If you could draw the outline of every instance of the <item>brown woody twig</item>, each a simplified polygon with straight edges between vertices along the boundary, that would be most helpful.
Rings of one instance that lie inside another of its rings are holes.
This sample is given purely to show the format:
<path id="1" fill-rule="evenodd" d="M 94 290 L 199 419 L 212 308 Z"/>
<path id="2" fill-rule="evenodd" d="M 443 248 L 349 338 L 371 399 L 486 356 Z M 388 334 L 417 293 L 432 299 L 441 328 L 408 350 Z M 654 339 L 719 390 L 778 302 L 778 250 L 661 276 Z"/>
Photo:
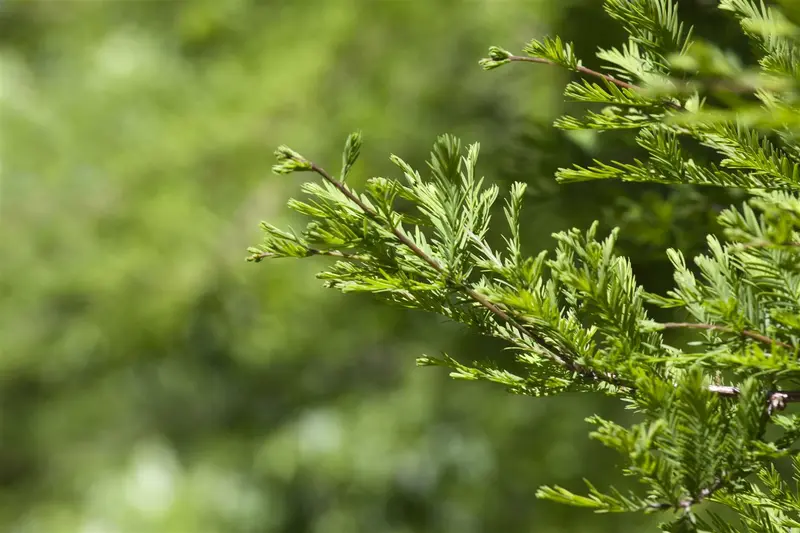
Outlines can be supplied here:
<path id="1" fill-rule="evenodd" d="M 764 344 L 779 346 L 788 349 L 793 349 L 793 346 L 784 342 L 772 339 L 760 333 L 748 330 L 737 331 L 731 328 L 714 324 L 693 323 L 683 322 L 670 322 L 659 324 L 665 328 L 677 328 L 698 329 L 723 332 L 725 333 L 736 334 L 756 340 Z"/>
<path id="2" fill-rule="evenodd" d="M 603 79 L 611 83 L 620 87 L 632 90 L 640 90 L 641 88 L 635 85 L 616 78 L 610 75 L 606 74 L 581 66 L 576 66 L 577 71 L 587 75 Z M 510 55 L 506 57 L 509 61 L 520 62 L 531 62 L 552 65 L 558 65 L 552 61 L 542 58 Z"/>
<path id="3" fill-rule="evenodd" d="M 315 256 L 326 256 L 342 258 L 352 260 L 360 261 L 364 259 L 362 256 L 355 254 L 350 254 L 337 250 L 324 250 L 307 247 L 306 250 L 306 257 Z M 262 252 L 260 253 L 256 253 L 250 256 L 250 260 L 256 262 L 277 256 L 272 252 Z"/>

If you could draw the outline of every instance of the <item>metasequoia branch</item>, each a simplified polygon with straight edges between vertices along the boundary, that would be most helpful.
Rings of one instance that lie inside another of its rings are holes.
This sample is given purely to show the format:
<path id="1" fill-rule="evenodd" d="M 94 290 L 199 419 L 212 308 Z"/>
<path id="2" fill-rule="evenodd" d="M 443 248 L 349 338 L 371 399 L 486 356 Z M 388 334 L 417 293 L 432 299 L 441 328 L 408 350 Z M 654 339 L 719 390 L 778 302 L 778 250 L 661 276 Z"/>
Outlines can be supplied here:
<path id="1" fill-rule="evenodd" d="M 398 240 L 438 273 L 445 275 L 446 271 L 437 261 L 426 253 L 399 228 L 383 224 L 379 214 L 342 183 L 321 167 L 310 161 L 303 159 L 297 161 L 306 164 L 310 170 L 319 175 L 343 194 L 359 208 L 373 222 L 390 230 Z M 526 328 L 504 310 L 473 289 L 460 283 L 457 287 L 474 301 L 519 332 L 523 337 L 527 337 L 546 348 L 546 342 L 534 332 Z M 771 339 L 759 333 L 750 331 L 738 332 L 727 327 L 708 324 L 678 323 L 665 323 L 661 325 L 667 328 L 681 327 L 721 331 L 739 334 L 768 344 L 791 348 L 788 344 Z M 553 354 L 557 361 L 572 371 L 592 379 L 604 381 L 615 386 L 634 390 L 631 385 L 623 382 L 613 375 L 598 376 L 593 370 L 584 368 L 572 361 L 557 354 Z M 786 403 L 800 400 L 800 391 L 770 391 L 768 412 L 784 409 Z M 736 397 L 740 394 L 737 387 L 710 385 L 708 390 L 725 397 Z M 312 250 L 323 256 L 324 252 Z"/>
<path id="2" fill-rule="evenodd" d="M 446 271 L 440 264 L 421 249 L 402 231 L 396 227 L 383 224 L 380 217 L 376 211 L 366 204 L 340 181 L 336 179 L 321 167 L 310 161 L 302 161 L 309 165 L 310 169 L 336 188 L 358 207 L 374 222 L 390 230 L 398 240 L 438 273 L 445 275 Z M 464 292 L 467 296 L 489 311 L 501 320 L 516 329 L 521 335 L 532 339 L 543 347 L 548 347 L 544 340 L 518 322 L 504 310 L 470 287 L 459 283 L 458 288 Z M 586 369 L 572 361 L 553 353 L 558 362 L 574 372 L 596 380 L 602 380 L 615 386 L 630 388 L 614 376 L 607 375 L 599 376 L 592 369 Z"/>

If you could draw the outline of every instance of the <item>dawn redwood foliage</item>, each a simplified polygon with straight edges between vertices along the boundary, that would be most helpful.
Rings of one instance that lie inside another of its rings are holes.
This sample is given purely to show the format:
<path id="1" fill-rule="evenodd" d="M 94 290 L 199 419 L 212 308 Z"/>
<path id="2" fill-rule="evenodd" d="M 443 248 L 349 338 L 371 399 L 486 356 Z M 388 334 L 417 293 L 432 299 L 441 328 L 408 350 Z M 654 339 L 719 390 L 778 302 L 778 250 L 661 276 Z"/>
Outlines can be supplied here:
<path id="1" fill-rule="evenodd" d="M 303 232 L 285 231 L 263 222 L 264 243 L 250 250 L 252 262 L 267 258 L 329 256 L 335 261 L 319 275 L 327 286 L 346 292 L 367 292 L 394 304 L 432 312 L 506 342 L 517 353 L 516 364 L 465 363 L 446 355 L 419 358 L 419 364 L 448 367 L 455 378 L 497 382 L 516 394 L 537 396 L 579 391 L 600 392 L 619 398 L 638 414 L 637 423 L 628 427 L 594 416 L 592 437 L 620 453 L 623 473 L 640 481 L 642 490 L 626 492 L 590 484 L 579 494 L 554 485 L 540 488 L 539 497 L 605 512 L 665 512 L 664 531 L 787 532 L 800 529 L 800 449 L 800 418 L 786 407 L 800 399 L 800 50 L 800 3 L 790 0 L 773 5 L 753 0 L 718 0 L 718 7 L 738 19 L 757 60 L 748 64 L 695 34 L 681 22 L 676 0 L 604 0 L 607 14 L 624 27 L 630 37 L 619 47 L 597 51 L 604 70 L 589 69 L 559 37 L 530 41 L 520 56 L 495 46 L 481 63 L 487 71 L 515 61 L 561 66 L 577 73 L 580 80 L 566 85 L 566 98 L 592 105 L 583 116 L 558 118 L 557 129 L 632 130 L 645 158 L 560 169 L 556 178 L 562 182 L 608 179 L 744 189 L 749 200 L 720 212 L 719 219 L 724 235 L 707 237 L 707 253 L 689 259 L 675 249 L 665 251 L 674 267 L 674 289 L 663 295 L 648 293 L 637 282 L 629 260 L 614 252 L 618 231 L 598 236 L 598 225 L 556 233 L 556 251 L 528 257 L 521 249 L 520 219 L 526 185 L 516 182 L 504 198 L 504 221 L 489 220 L 500 191 L 477 174 L 479 144 L 465 146 L 448 134 L 437 139 L 424 173 L 391 155 L 402 179 L 373 177 L 360 192 L 345 183 L 360 153 L 361 134 L 349 135 L 338 175 L 284 145 L 276 151 L 275 173 L 312 172 L 320 179 L 303 185 L 306 200 L 290 200 L 289 207 L 311 219 Z M 681 347 L 665 344 L 663 332 L 669 329 L 693 330 L 698 340 Z M 679 322 L 656 322 L 647 310 L 661 307 L 686 318 Z M 490 224 L 504 225 L 501 242 L 488 240 Z"/>

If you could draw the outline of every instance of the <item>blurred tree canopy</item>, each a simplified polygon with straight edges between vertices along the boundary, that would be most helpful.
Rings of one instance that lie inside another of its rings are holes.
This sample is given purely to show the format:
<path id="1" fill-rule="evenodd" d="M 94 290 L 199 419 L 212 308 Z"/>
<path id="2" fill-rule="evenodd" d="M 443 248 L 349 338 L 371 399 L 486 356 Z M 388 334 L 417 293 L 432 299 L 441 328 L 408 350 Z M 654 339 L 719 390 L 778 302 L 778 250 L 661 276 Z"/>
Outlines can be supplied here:
<path id="1" fill-rule="evenodd" d="M 690 248 L 711 223 L 714 207 L 688 190 L 590 184 L 553 188 L 551 175 L 557 167 L 634 150 L 628 139 L 563 135 L 548 126 L 562 110 L 560 71 L 546 67 L 487 75 L 476 64 L 490 42 L 520 45 L 531 37 L 560 33 L 586 51 L 619 38 L 618 28 L 597 22 L 601 5 L 590 0 L 433 1 L 209 0 L 162 2 L 61 2 L 4 0 L 0 5 L 2 220 L 0 380 L 0 529 L 16 533 L 277 532 L 524 531 L 636 531 L 638 517 L 599 520 L 533 498 L 542 482 L 571 486 L 587 475 L 614 471 L 610 456 L 585 438 L 584 427 L 561 413 L 602 413 L 615 408 L 600 398 L 524 399 L 495 388 L 453 384 L 438 372 L 414 368 L 414 355 L 443 350 L 476 359 L 498 346 L 422 316 L 374 305 L 368 298 L 344 298 L 311 282 L 314 264 L 276 264 L 258 269 L 244 263 L 246 245 L 257 240 L 260 219 L 281 220 L 283 202 L 300 184 L 270 176 L 271 147 L 286 142 L 323 161 L 336 161 L 345 133 L 360 127 L 367 143 L 355 180 L 392 171 L 387 156 L 394 152 L 415 165 L 423 161 L 435 136 L 446 131 L 483 144 L 485 168 L 500 168 L 496 181 L 528 180 L 536 197 L 526 213 L 530 251 L 549 245 L 549 232 L 597 218 L 628 227 L 629 246 L 644 267 L 644 282 L 662 283 L 664 260 L 650 252 L 672 244 Z M 723 36 L 726 28 L 699 2 L 686 2 L 690 17 Z"/>

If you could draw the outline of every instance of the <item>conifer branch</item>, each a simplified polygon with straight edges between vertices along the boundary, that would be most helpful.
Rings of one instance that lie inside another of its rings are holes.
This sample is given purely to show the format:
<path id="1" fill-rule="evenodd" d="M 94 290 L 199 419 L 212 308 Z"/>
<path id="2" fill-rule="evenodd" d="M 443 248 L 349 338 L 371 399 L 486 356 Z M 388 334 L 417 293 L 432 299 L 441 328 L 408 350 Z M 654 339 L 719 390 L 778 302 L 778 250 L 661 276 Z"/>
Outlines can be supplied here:
<path id="1" fill-rule="evenodd" d="M 373 222 L 381 224 L 381 220 L 377 212 L 366 204 L 343 184 L 321 167 L 309 161 L 310 169 L 335 187 L 351 201 L 357 205 Z M 530 332 L 512 318 L 504 311 L 480 294 L 468 287 L 462 286 L 460 288 L 471 298 L 501 319 L 514 327 L 523 334 L 530 334 Z M 441 274 L 445 274 L 445 271 L 440 264 L 421 249 L 396 226 L 389 229 L 399 241 L 407 247 L 418 257 L 424 261 L 436 271 Z"/>
<path id="2" fill-rule="evenodd" d="M 452 285 L 525 337 L 548 349 L 558 363 L 575 373 L 596 381 L 602 381 L 635 394 L 636 388 L 615 375 L 607 374 L 599 375 L 594 370 L 585 368 L 574 361 L 553 352 L 546 341 L 539 335 L 524 326 L 507 312 L 484 296 L 466 285 L 449 281 Z M 294 152 L 288 156 L 298 164 L 297 170 L 313 171 L 332 185 L 350 200 L 373 222 L 386 228 L 403 244 L 438 273 L 446 276 L 446 270 L 434 259 L 413 242 L 400 228 L 384 224 L 378 212 L 365 203 L 342 182 L 334 177 L 323 168 Z M 742 335 L 766 344 L 792 349 L 791 345 L 750 330 L 738 331 L 728 327 L 711 324 L 677 322 L 659 323 L 662 328 L 682 328 L 711 330 Z M 769 393 L 769 412 L 783 409 L 785 403 L 800 401 L 800 391 L 774 391 Z M 335 250 L 321 250 L 308 247 L 308 255 L 327 255 L 358 261 L 360 256 Z M 724 397 L 739 397 L 740 391 L 736 387 L 709 385 L 708 390 Z M 255 261 L 270 257 L 272 253 L 264 252 L 250 257 Z"/>
<path id="3" fill-rule="evenodd" d="M 366 204 L 340 181 L 336 179 L 324 169 L 312 162 L 308 162 L 309 168 L 335 187 L 351 201 L 357 205 L 374 223 L 381 224 L 381 219 L 377 212 Z M 460 288 L 471 298 L 524 335 L 531 335 L 530 331 L 525 328 L 504 311 L 486 298 L 472 289 L 462 285 Z M 389 229 L 399 241 L 411 250 L 417 256 L 439 273 L 444 275 L 445 271 L 440 264 L 421 249 L 396 226 Z"/>
<path id="4" fill-rule="evenodd" d="M 714 324 L 692 323 L 686 322 L 668 322 L 659 324 L 664 328 L 669 329 L 681 328 L 692 329 L 699 329 L 712 331 L 716 331 L 744 336 L 768 345 L 774 345 L 789 349 L 795 349 L 790 344 L 770 338 L 760 333 L 748 330 L 738 331 L 732 328 L 727 327 Z"/>
<path id="5" fill-rule="evenodd" d="M 463 292 L 470 298 L 493 314 L 503 322 L 514 328 L 521 336 L 529 338 L 549 351 L 558 363 L 575 373 L 595 381 L 602 381 L 619 388 L 634 390 L 632 386 L 615 375 L 609 374 L 598 375 L 594 370 L 586 368 L 570 358 L 566 358 L 562 355 L 554 353 L 544 338 L 524 326 L 504 310 L 483 295 L 468 286 L 448 280 L 457 289 Z M 436 260 L 426 253 L 418 246 L 399 228 L 392 225 L 384 224 L 378 212 L 369 206 L 340 181 L 335 178 L 323 168 L 311 161 L 307 160 L 295 152 L 288 150 L 282 155 L 296 163 L 295 170 L 304 171 L 311 171 L 317 174 L 347 197 L 353 203 L 372 221 L 390 231 L 398 240 L 439 274 L 446 275 L 446 271 Z"/>

